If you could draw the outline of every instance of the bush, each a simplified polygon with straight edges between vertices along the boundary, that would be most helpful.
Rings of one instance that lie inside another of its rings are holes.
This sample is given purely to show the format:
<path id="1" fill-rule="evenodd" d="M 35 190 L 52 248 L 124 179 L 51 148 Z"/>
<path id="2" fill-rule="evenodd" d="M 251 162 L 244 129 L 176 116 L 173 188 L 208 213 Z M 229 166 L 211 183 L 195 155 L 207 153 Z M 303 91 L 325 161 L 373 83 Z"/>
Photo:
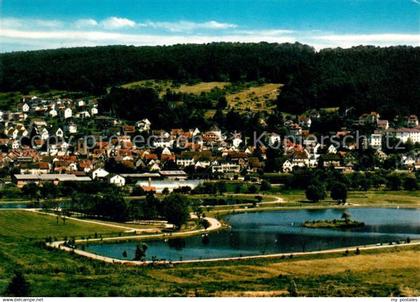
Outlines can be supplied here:
<path id="1" fill-rule="evenodd" d="M 325 188 L 323 185 L 319 184 L 320 185 L 309 185 L 306 190 L 305 193 L 308 200 L 315 202 L 317 202 L 324 199 L 326 194 Z"/>
<path id="2" fill-rule="evenodd" d="M 409 191 L 417 190 L 418 186 L 417 185 L 417 180 L 415 175 L 409 175 L 404 179 L 403 186 L 405 190 L 411 190 Z"/>
<path id="3" fill-rule="evenodd" d="M 266 180 L 262 180 L 260 188 L 261 191 L 270 191 L 271 189 L 271 184 Z"/>

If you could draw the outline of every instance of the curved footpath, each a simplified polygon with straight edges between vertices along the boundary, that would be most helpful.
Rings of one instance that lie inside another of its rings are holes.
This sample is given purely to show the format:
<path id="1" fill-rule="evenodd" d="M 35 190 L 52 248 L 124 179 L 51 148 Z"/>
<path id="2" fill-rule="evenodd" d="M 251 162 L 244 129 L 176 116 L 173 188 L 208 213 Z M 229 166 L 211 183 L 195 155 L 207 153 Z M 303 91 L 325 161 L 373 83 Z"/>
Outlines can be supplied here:
<path id="1" fill-rule="evenodd" d="M 129 232 L 137 232 L 141 233 L 150 232 L 155 232 L 160 230 L 158 229 L 142 229 L 119 225 L 111 223 L 97 221 L 84 219 L 77 218 L 68 216 L 63 216 L 68 220 L 78 221 L 80 222 L 94 224 L 103 226 L 112 227 L 117 229 L 121 229 L 128 233 Z M 31 212 L 35 212 L 39 214 L 52 216 L 57 217 L 57 214 L 53 213 L 45 212 L 41 211 L 38 209 L 20 209 L 22 210 Z"/>
<path id="2" fill-rule="evenodd" d="M 202 229 L 186 231 L 182 231 L 178 232 L 165 234 L 135 235 L 131 235 L 114 237 L 99 238 L 81 239 L 75 240 L 75 243 L 87 243 L 96 242 L 113 241 L 136 240 L 154 239 L 165 238 L 190 236 L 197 235 L 214 231 L 219 230 L 223 226 L 217 219 L 209 217 L 205 218 L 208 222 L 210 226 L 206 229 Z M 70 248 L 63 245 L 66 241 L 54 241 L 56 242 L 47 243 L 47 247 L 48 246 L 74 252 L 78 251 L 83 252 L 81 255 L 87 254 L 94 255 L 94 254 L 79 250 Z M 109 224 L 110 227 L 115 225 Z M 79 219 L 73 218 L 77 220 Z"/>

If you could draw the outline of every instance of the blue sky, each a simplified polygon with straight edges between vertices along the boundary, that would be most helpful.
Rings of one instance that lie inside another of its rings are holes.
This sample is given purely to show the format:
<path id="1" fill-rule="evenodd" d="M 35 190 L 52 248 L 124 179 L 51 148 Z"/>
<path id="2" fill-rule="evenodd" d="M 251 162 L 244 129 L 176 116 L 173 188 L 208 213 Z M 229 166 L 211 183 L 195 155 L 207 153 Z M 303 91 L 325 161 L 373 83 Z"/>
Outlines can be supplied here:
<path id="1" fill-rule="evenodd" d="M 318 49 L 329 47 L 350 47 L 356 45 L 420 45 L 420 0 L 253 0 L 105 0 L 0 0 L 0 52 L 49 48 L 116 44 L 137 45 L 156 45 L 182 43 L 203 43 L 215 41 L 272 42 L 300 42 L 309 44 Z"/>

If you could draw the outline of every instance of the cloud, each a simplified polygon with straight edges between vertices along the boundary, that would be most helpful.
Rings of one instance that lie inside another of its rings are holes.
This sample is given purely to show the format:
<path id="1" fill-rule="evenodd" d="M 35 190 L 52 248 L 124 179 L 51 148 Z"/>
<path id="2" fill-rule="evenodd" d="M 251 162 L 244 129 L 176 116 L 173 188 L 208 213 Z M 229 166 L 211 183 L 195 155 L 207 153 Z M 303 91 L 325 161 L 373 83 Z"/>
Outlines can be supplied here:
<path id="1" fill-rule="evenodd" d="M 323 42 L 321 45 L 329 45 L 332 47 L 340 46 L 341 47 L 349 47 L 357 45 L 376 45 L 380 46 L 401 45 L 407 45 L 420 46 L 420 35 L 416 34 L 385 33 L 381 34 L 343 34 L 317 35 L 312 37 L 313 40 Z"/>
<path id="2" fill-rule="evenodd" d="M 101 21 L 101 25 L 106 29 L 112 29 L 131 28 L 136 26 L 136 22 L 132 20 L 126 18 L 114 17 L 110 17 Z"/>
<path id="3" fill-rule="evenodd" d="M 96 25 L 97 27 L 98 23 L 96 20 L 89 18 L 87 19 L 79 19 L 74 22 L 74 26 L 77 28 L 95 27 Z"/>
<path id="4" fill-rule="evenodd" d="M 150 21 L 138 24 L 140 27 L 158 29 L 163 29 L 172 32 L 191 32 L 195 30 L 221 30 L 235 28 L 238 26 L 235 24 L 218 22 L 213 20 L 212 21 L 202 22 L 181 21 L 173 22 L 156 22 Z"/>
<path id="5" fill-rule="evenodd" d="M 318 30 L 307 31 L 277 28 L 261 29 L 243 28 L 235 24 L 218 22 L 213 20 L 204 22 L 181 21 L 173 22 L 157 22 L 151 21 L 140 23 L 125 18 L 111 17 L 100 21 L 93 19 L 80 19 L 73 21 L 30 19 L 4 18 L 0 19 L 0 52 L 18 50 L 26 50 L 65 47 L 107 45 L 114 44 L 137 45 L 167 45 L 183 43 L 236 42 L 259 42 L 264 41 L 272 43 L 299 42 L 311 45 L 317 49 L 333 47 L 341 47 L 346 48 L 359 45 L 374 45 L 378 46 L 407 45 L 420 46 L 420 35 L 408 33 L 352 34 L 343 34 Z"/>
<path id="6" fill-rule="evenodd" d="M 31 18 L 27 19 L 13 18 L 1 18 L 0 20 L 0 24 L 2 28 L 14 28 L 19 29 L 25 28 L 29 29 L 38 28 L 47 29 L 62 28 L 65 24 L 65 23 L 59 20 L 55 20 L 37 19 Z"/>

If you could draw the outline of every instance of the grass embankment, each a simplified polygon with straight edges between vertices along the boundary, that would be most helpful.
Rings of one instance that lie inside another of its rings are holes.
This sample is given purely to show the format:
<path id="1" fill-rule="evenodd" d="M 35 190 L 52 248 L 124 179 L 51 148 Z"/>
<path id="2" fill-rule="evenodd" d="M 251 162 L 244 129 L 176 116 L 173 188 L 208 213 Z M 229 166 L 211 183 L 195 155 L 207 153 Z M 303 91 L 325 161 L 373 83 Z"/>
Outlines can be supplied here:
<path id="1" fill-rule="evenodd" d="M 16 269 L 22 270 L 31 287 L 31 294 L 37 296 L 107 296 L 111 295 L 130 296 L 175 296 L 198 295 L 210 296 L 271 295 L 287 295 L 291 280 L 295 281 L 299 295 L 311 296 L 375 296 L 406 295 L 415 296 L 419 294 L 420 277 L 418 273 L 420 266 L 419 254 L 420 247 L 395 247 L 388 250 L 362 251 L 362 255 L 355 255 L 352 250 L 347 257 L 342 254 L 322 255 L 314 255 L 296 258 L 251 260 L 181 265 L 173 267 L 132 267 L 108 264 L 87 259 L 57 250 L 47 250 L 41 242 L 44 237 L 56 234 L 63 236 L 85 235 L 113 231 L 111 228 L 79 222 L 68 221 L 65 225 L 57 225 L 54 217 L 22 211 L 1 211 L 0 219 L 0 293 L 3 291 Z"/>
<path id="2" fill-rule="evenodd" d="M 53 216 L 39 213 L 19 210 L 0 211 L 0 223 L 1 227 L 0 232 L 1 236 L 31 239 L 44 239 L 49 236 L 58 238 L 58 239 L 71 236 L 78 237 L 93 235 L 96 233 L 105 235 L 116 234 L 122 231 L 121 228 L 107 226 L 96 224 L 86 223 L 79 221 L 67 219 L 64 222 L 60 217 L 57 223 L 57 218 Z"/>
<path id="3" fill-rule="evenodd" d="M 347 204 L 354 206 L 401 206 L 399 205 L 419 207 L 420 205 L 420 191 L 377 191 L 372 190 L 368 191 L 352 191 L 348 192 Z M 334 205 L 337 203 L 329 197 L 319 202 L 315 203 L 307 201 L 304 191 L 300 190 L 292 190 L 290 191 L 284 191 L 278 195 L 287 201 L 286 206 L 306 206 L 310 205 L 317 206 L 329 206 Z"/>

